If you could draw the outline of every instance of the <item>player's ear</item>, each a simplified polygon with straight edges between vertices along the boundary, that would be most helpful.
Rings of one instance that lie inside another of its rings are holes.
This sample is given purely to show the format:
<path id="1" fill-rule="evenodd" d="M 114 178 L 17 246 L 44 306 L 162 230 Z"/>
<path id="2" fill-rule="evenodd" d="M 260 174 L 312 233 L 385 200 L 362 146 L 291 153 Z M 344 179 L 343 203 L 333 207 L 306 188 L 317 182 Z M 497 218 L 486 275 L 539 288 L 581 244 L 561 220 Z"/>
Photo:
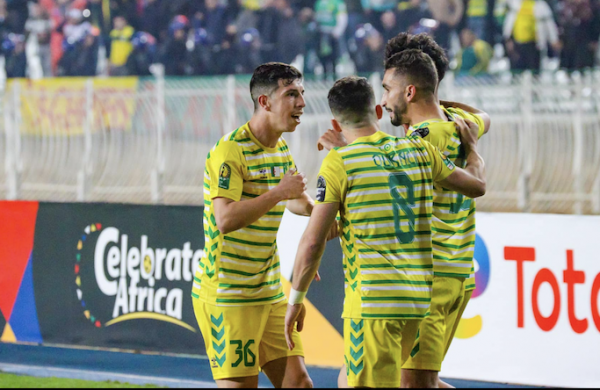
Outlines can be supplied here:
<path id="1" fill-rule="evenodd" d="M 411 84 L 406 87 L 405 92 L 407 102 L 410 102 L 415 99 L 416 93 L 416 87 L 413 85 Z"/>
<path id="2" fill-rule="evenodd" d="M 267 95 L 260 95 L 258 98 L 258 102 L 261 107 L 268 111 L 270 111 L 270 104 L 269 99 Z"/>
<path id="3" fill-rule="evenodd" d="M 382 106 L 378 104 L 375 108 L 378 121 L 379 120 L 381 120 L 383 116 L 383 110 Z"/>
<path id="4" fill-rule="evenodd" d="M 331 122 L 334 130 L 338 132 L 342 132 L 342 129 L 339 123 L 336 119 L 332 119 Z"/>

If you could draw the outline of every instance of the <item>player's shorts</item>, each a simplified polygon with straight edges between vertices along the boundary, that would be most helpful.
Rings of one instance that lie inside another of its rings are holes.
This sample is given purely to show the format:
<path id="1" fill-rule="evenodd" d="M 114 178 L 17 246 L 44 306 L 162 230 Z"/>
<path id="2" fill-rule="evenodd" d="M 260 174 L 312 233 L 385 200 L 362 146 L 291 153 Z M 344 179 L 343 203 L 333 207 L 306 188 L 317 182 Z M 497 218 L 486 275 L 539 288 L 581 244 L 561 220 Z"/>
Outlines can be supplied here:
<path id="1" fill-rule="evenodd" d="M 344 318 L 344 353 L 348 386 L 353 387 L 394 387 L 399 388 L 401 384 L 401 369 L 403 362 L 407 360 L 410 352 L 414 345 L 416 334 L 421 320 L 404 320 L 384 319 L 378 320 L 352 319 Z"/>
<path id="2" fill-rule="evenodd" d="M 458 315 L 465 297 L 464 278 L 443 277 L 433 276 L 432 297 L 430 307 L 430 314 L 420 324 L 415 344 L 406 363 L 401 368 L 406 369 L 411 369 L 440 371 L 447 347 L 447 334 L 451 333 L 457 321 Z"/>
<path id="3" fill-rule="evenodd" d="M 214 380 L 233 378 L 255 376 L 259 374 L 260 367 L 279 358 L 304 355 L 299 333 L 295 330 L 293 336 L 295 346 L 294 350 L 289 351 L 285 338 L 285 318 L 287 307 L 287 301 L 274 304 L 255 306 L 247 306 L 225 307 L 207 304 L 198 299 L 193 299 L 194 310 L 205 344 Z"/>
<path id="4" fill-rule="evenodd" d="M 475 290 L 470 290 L 465 292 L 459 309 L 453 313 L 448 317 L 446 334 L 445 339 L 445 344 L 444 359 L 446 355 L 452 342 L 457 329 L 460 323 L 460 321 L 474 291 Z"/>

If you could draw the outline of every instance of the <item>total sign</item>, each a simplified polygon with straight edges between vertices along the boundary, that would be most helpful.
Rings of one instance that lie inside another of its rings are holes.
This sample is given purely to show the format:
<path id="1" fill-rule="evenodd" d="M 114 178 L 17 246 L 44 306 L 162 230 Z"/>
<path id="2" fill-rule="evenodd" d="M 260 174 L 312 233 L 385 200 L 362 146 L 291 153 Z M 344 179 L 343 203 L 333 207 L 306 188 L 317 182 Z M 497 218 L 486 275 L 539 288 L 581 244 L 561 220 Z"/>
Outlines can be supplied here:
<path id="1" fill-rule="evenodd" d="M 578 387 L 600 387 L 600 254 L 598 242 L 600 238 L 600 217 L 526 214 L 477 213 L 475 261 L 477 287 L 464 313 L 454 341 L 443 364 L 441 375 L 448 377 L 538 385 Z"/>

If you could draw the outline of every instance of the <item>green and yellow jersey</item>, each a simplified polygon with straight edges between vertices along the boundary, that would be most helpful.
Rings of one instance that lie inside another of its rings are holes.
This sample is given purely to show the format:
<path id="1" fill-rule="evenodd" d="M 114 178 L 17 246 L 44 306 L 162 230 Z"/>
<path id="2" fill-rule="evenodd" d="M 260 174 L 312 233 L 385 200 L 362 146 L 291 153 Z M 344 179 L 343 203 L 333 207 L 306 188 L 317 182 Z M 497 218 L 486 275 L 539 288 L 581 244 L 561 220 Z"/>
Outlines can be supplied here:
<path id="1" fill-rule="evenodd" d="M 433 216 L 433 269 L 435 275 L 468 278 L 465 284 L 467 291 L 475 289 L 473 258 L 475 239 L 475 201 L 454 191 L 447 190 L 438 185 L 434 185 Z M 409 128 L 407 135 L 419 135 L 439 149 L 443 155 L 453 161 L 457 166 L 464 167 L 466 163 L 461 146 L 461 142 L 453 121 L 446 121 L 435 119 L 416 124 Z M 457 108 L 443 108 L 449 119 L 456 116 L 471 120 L 479 126 L 479 138 L 484 134 L 484 123 L 480 116 L 465 111 Z"/>
<path id="2" fill-rule="evenodd" d="M 451 161 L 444 158 L 436 148 L 418 137 L 398 138 L 379 131 L 373 135 L 359 138 L 349 145 L 332 149 L 322 163 L 317 183 L 317 203 L 339 203 L 342 228 L 341 246 L 344 254 L 345 296 L 343 318 L 386 319 L 420 319 L 427 315 L 430 302 L 433 275 L 431 222 L 433 203 L 433 181 L 442 180 L 452 173 L 455 167 Z"/>
<path id="3" fill-rule="evenodd" d="M 280 278 L 280 265 L 276 242 L 276 236 L 286 205 L 287 200 L 281 202 L 263 216 L 249 226 L 223 235 L 217 228 L 213 206 L 213 198 L 222 197 L 237 201 L 253 199 L 276 187 L 287 170 L 296 167 L 284 138 L 279 139 L 275 148 L 269 148 L 259 143 L 247 124 L 221 138 L 207 156 L 204 177 L 204 216 L 205 252 L 195 273 L 192 296 L 209 304 L 231 306 L 259 305 L 276 303 L 285 299 Z"/>

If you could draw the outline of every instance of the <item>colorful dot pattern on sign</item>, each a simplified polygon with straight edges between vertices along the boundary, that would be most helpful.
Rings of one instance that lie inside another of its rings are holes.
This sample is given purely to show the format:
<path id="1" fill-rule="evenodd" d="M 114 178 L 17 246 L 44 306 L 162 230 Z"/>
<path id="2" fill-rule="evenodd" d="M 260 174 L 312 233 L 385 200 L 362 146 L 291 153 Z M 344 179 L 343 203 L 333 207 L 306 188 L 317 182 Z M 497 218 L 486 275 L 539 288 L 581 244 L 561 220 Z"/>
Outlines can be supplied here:
<path id="1" fill-rule="evenodd" d="M 78 241 L 77 244 L 76 262 L 74 267 L 75 277 L 75 283 L 77 287 L 77 297 L 84 310 L 83 314 L 94 326 L 98 328 L 102 326 L 101 322 L 94 316 L 86 306 L 82 291 L 81 272 L 81 266 L 82 250 L 87 239 L 91 234 L 99 232 L 102 228 L 101 223 L 96 223 L 86 226 L 82 235 Z"/>

